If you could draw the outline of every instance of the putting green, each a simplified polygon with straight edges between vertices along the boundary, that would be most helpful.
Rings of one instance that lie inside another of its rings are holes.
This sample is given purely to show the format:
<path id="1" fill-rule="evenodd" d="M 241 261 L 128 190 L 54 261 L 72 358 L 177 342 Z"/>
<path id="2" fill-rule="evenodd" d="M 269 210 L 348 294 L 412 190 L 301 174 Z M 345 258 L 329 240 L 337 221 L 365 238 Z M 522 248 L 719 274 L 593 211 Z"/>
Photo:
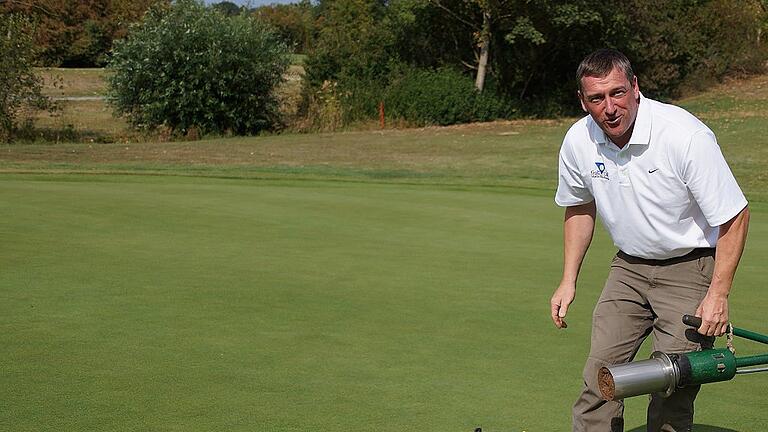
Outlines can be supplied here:
<path id="1" fill-rule="evenodd" d="M 0 263 L 0 378 L 0 429 L 19 431 L 58 430 L 291 430 L 468 431 L 480 426 L 487 431 L 568 431 L 570 406 L 580 387 L 580 372 L 588 347 L 589 316 L 604 279 L 613 248 L 601 229 L 585 264 L 578 299 L 569 315 L 570 329 L 558 332 L 550 323 L 548 300 L 560 276 L 562 211 L 554 206 L 550 192 L 494 188 L 336 182 L 227 180 L 139 176 L 4 176 L 0 176 Z M 768 422 L 760 395 L 768 377 L 755 375 L 705 387 L 698 405 L 697 423 L 753 431 Z M 765 332 L 763 303 L 768 239 L 765 208 L 754 206 L 750 241 L 732 298 L 733 317 L 738 326 Z M 630 401 L 626 430 L 643 424 L 642 397 Z M 745 346 L 744 353 L 762 349 Z"/>

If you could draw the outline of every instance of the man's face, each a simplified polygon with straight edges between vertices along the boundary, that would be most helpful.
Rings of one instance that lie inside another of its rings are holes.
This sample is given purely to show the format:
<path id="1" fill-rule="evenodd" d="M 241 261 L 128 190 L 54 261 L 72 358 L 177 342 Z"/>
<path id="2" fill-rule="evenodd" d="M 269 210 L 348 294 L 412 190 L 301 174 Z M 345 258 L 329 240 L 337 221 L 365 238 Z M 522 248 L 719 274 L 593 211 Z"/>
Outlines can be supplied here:
<path id="1" fill-rule="evenodd" d="M 615 68 L 605 77 L 584 76 L 581 81 L 582 88 L 579 93 L 582 108 L 591 115 L 594 120 L 606 134 L 617 146 L 622 147 L 627 144 L 631 136 L 639 105 L 639 89 L 636 77 L 630 82 L 622 71 Z"/>

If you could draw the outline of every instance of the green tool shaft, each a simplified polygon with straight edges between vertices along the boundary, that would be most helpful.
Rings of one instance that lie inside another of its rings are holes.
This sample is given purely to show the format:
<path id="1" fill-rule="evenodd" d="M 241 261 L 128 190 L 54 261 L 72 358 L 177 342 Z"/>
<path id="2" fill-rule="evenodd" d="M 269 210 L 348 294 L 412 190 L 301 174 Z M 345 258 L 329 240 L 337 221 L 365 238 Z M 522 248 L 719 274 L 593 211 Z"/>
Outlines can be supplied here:
<path id="1" fill-rule="evenodd" d="M 768 364 L 768 354 L 764 354 L 760 355 L 757 355 L 741 357 L 736 357 L 736 368 L 751 366 L 761 365 Z"/>
<path id="2" fill-rule="evenodd" d="M 748 339 L 754 341 L 763 343 L 768 345 L 768 336 L 762 334 L 747 330 L 739 328 L 733 327 L 733 334 L 736 336 Z"/>

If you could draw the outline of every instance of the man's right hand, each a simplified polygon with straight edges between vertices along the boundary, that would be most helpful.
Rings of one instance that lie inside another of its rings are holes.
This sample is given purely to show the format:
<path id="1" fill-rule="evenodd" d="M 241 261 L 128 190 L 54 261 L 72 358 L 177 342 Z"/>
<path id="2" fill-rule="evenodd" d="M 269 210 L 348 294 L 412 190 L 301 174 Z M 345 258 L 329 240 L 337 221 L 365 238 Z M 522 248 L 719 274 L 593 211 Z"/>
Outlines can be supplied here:
<path id="1" fill-rule="evenodd" d="M 575 284 L 565 283 L 561 283 L 553 295 L 550 302 L 551 304 L 551 317 L 556 327 L 561 329 L 563 328 L 567 328 L 567 324 L 564 318 L 565 318 L 569 306 L 573 301 L 575 297 L 575 293 L 576 289 Z"/>
<path id="2" fill-rule="evenodd" d="M 595 201 L 565 208 L 564 229 L 564 254 L 563 273 L 560 284 L 551 299 L 551 316 L 556 328 L 567 328 L 564 318 L 570 305 L 575 298 L 576 284 L 581 265 L 591 241 L 595 225 L 596 211 Z"/>

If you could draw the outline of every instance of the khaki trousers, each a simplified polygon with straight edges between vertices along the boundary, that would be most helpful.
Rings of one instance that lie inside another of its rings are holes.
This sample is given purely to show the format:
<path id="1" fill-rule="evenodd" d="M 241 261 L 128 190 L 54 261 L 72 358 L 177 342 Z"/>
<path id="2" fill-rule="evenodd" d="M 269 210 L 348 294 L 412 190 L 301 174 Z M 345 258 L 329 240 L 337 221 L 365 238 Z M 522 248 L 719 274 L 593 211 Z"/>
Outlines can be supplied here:
<path id="1" fill-rule="evenodd" d="M 623 432 L 623 401 L 604 401 L 598 388 L 597 379 L 599 367 L 632 361 L 645 338 L 652 334 L 653 350 L 668 353 L 688 352 L 711 347 L 714 339 L 704 337 L 681 322 L 682 315 L 694 313 L 708 290 L 714 266 L 714 249 L 697 249 L 686 256 L 665 260 L 648 260 L 632 257 L 620 251 L 613 260 L 607 281 L 593 313 L 591 348 L 584 370 L 584 385 L 582 393 L 573 407 L 573 432 Z M 691 431 L 693 423 L 694 401 L 700 386 L 691 386 L 678 389 L 668 398 L 651 395 L 647 416 L 647 432 L 672 432 Z"/>

